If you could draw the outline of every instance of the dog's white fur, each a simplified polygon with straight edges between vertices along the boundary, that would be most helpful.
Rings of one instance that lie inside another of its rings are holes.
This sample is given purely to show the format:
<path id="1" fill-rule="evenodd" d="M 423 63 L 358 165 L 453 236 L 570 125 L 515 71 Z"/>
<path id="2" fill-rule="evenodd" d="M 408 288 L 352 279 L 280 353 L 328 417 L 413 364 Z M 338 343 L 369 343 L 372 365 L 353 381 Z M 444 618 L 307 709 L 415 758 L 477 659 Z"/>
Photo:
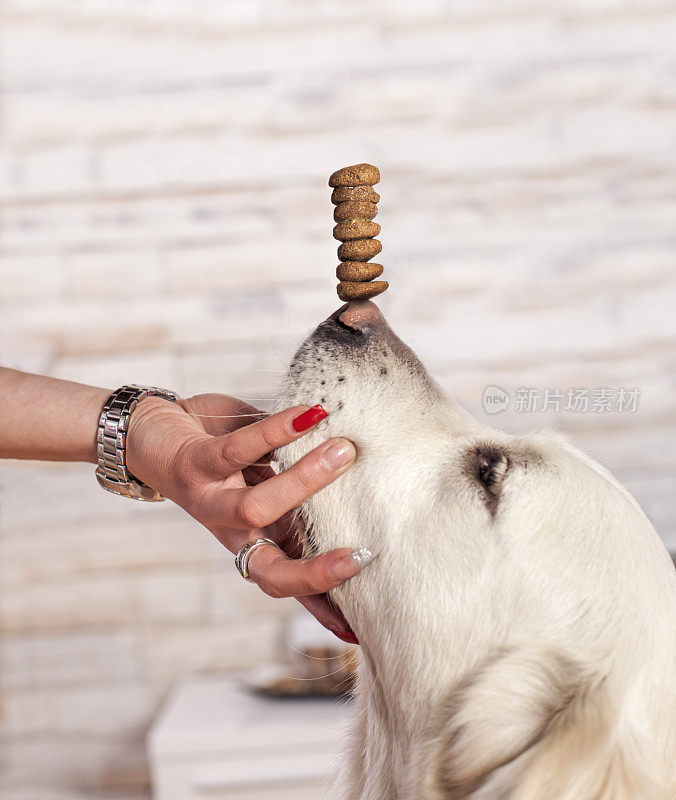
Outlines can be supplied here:
<path id="1" fill-rule="evenodd" d="M 362 653 L 357 686 L 357 718 L 336 796 L 348 800 L 672 800 L 676 795 L 676 571 L 660 539 L 632 496 L 604 469 L 555 433 L 516 437 L 481 425 L 441 392 L 412 353 L 381 320 L 363 332 L 349 331 L 332 316 L 307 339 L 295 357 L 279 404 L 323 402 L 330 415 L 313 432 L 279 452 L 285 468 L 331 435 L 347 436 L 358 446 L 358 461 L 345 475 L 309 500 L 300 511 L 308 532 L 307 553 L 364 545 L 377 560 L 331 594 L 360 639 Z"/>

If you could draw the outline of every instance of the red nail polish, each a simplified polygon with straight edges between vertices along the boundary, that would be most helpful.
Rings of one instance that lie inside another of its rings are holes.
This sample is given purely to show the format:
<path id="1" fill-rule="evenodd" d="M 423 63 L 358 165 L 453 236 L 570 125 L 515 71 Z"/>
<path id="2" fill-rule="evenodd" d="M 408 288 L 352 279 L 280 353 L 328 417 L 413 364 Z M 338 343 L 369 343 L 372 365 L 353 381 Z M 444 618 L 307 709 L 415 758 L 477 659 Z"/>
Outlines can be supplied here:
<path id="1" fill-rule="evenodd" d="M 302 432 L 315 425 L 327 416 L 327 413 L 323 407 L 319 404 L 317 404 L 293 419 L 292 424 L 293 429 L 297 432 Z"/>
<path id="2" fill-rule="evenodd" d="M 339 629 L 332 627 L 331 632 L 343 641 L 354 644 L 359 644 L 357 637 L 352 633 L 348 631 L 339 630 Z"/>

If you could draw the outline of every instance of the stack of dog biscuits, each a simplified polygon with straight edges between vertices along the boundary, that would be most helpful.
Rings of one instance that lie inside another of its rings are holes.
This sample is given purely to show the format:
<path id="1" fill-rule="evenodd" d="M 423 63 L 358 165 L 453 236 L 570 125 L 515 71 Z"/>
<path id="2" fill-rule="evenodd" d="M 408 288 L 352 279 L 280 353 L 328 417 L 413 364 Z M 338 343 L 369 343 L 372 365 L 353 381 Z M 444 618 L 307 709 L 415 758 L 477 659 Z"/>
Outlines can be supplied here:
<path id="1" fill-rule="evenodd" d="M 331 175 L 328 185 L 333 188 L 331 200 L 335 207 L 333 237 L 343 243 L 338 248 L 338 256 L 341 262 L 335 272 L 340 282 L 337 287 L 338 296 L 342 301 L 363 300 L 377 296 L 388 288 L 388 282 L 373 280 L 382 274 L 384 266 L 369 261 L 382 251 L 381 242 L 375 238 L 381 230 L 380 225 L 372 221 L 378 213 L 377 204 L 381 196 L 372 188 L 381 179 L 378 167 L 363 163 L 342 168 Z"/>

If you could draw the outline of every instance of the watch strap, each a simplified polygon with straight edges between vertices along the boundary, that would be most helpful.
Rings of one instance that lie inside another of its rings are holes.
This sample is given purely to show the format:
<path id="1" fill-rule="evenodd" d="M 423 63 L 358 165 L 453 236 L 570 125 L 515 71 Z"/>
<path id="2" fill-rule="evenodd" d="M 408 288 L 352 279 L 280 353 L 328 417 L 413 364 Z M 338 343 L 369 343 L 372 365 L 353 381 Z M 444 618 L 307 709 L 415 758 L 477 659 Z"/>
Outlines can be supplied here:
<path id="1" fill-rule="evenodd" d="M 177 393 L 156 387 L 141 386 L 132 384 L 123 386 L 111 394 L 103 408 L 99 420 L 97 435 L 97 461 L 96 476 L 99 483 L 104 489 L 127 498 L 152 502 L 164 500 L 162 495 L 130 474 L 126 464 L 126 439 L 131 415 L 140 401 L 150 396 L 158 396 L 175 403 L 178 399 Z"/>

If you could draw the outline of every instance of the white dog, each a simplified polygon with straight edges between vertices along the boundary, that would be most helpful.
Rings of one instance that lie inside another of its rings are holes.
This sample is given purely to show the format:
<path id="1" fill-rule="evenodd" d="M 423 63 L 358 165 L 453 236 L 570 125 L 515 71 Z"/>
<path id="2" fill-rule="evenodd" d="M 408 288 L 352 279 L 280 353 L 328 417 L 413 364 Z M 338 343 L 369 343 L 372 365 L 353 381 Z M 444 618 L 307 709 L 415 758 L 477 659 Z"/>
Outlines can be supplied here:
<path id="1" fill-rule="evenodd" d="M 280 463 L 287 467 L 330 435 L 348 436 L 358 446 L 357 464 L 301 507 L 308 554 L 339 547 L 367 546 L 376 560 L 332 595 L 359 638 L 362 652 L 357 689 L 357 718 L 337 796 L 349 800 L 672 800 L 676 797 L 676 572 L 664 546 L 633 497 L 605 470 L 556 434 L 514 436 L 481 425 L 441 392 L 411 350 L 392 333 L 373 302 L 346 305 L 319 326 L 300 348 L 292 363 L 281 401 L 283 406 L 321 401 L 330 413 L 315 431 L 279 451 Z"/>

